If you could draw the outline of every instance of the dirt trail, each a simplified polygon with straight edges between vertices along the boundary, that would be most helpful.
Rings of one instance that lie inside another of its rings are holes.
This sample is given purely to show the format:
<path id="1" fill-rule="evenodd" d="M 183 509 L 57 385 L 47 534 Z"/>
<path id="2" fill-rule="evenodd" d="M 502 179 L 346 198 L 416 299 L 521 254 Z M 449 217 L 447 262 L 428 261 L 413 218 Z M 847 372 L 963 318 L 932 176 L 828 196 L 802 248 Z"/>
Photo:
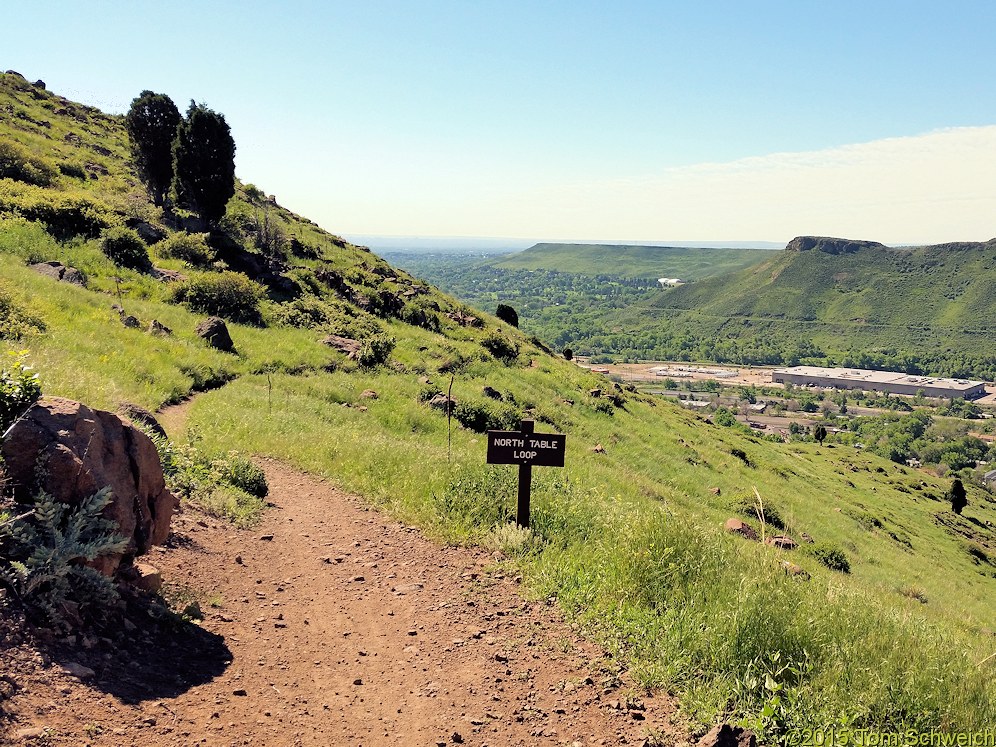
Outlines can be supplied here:
<path id="1" fill-rule="evenodd" d="M 323 482 L 273 461 L 266 461 L 272 507 L 259 528 L 246 532 L 188 511 L 179 516 L 168 548 L 159 548 L 148 557 L 170 584 L 186 586 L 203 596 L 204 622 L 176 631 L 169 641 L 133 633 L 134 645 L 105 650 L 111 641 L 82 641 L 83 647 L 18 659 L 18 693 L 3 706 L 13 717 L 0 725 L 0 742 L 18 744 L 169 745 L 530 745 L 655 744 L 658 734 L 680 742 L 686 737 L 670 723 L 674 708 L 668 699 L 636 691 L 614 672 L 608 659 L 563 622 L 554 603 L 522 601 L 516 580 L 496 574 L 493 559 L 481 550 L 440 547 Z M 73 657 L 95 671 L 80 678 L 69 675 L 55 662 Z"/>

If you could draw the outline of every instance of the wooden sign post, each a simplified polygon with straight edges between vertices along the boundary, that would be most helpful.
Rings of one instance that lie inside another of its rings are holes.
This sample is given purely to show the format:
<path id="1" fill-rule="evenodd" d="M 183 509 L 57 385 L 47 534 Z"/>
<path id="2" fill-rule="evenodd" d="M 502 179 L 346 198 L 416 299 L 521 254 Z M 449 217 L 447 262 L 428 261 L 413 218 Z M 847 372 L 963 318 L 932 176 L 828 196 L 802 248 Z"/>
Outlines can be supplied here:
<path id="1" fill-rule="evenodd" d="M 533 466 L 563 467 L 565 462 L 566 434 L 556 434 L 534 433 L 534 420 L 521 420 L 520 431 L 488 431 L 487 464 L 519 464 L 517 511 L 516 518 L 517 525 L 524 528 L 529 528 L 529 521 L 531 482 L 531 470 Z"/>

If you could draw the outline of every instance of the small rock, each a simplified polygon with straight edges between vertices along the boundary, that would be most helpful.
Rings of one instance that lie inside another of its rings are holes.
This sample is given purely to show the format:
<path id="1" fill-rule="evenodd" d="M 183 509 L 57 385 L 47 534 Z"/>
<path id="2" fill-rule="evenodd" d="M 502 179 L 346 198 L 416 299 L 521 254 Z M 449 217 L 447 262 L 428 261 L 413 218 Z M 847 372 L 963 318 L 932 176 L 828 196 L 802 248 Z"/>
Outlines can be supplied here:
<path id="1" fill-rule="evenodd" d="M 135 588 L 152 593 L 157 593 L 163 587 L 163 579 L 160 571 L 153 566 L 145 563 L 135 563 L 133 567 L 134 572 L 131 583 Z"/>
<path id="2" fill-rule="evenodd" d="M 235 696 L 244 697 L 248 695 L 247 691 L 244 689 L 240 688 L 233 691 L 233 695 Z"/>
<path id="3" fill-rule="evenodd" d="M 357 678 L 353 680 L 353 685 L 358 686 L 363 685 L 363 681 L 362 678 Z"/>
<path id="4" fill-rule="evenodd" d="M 786 550 L 791 550 L 797 548 L 797 543 L 790 537 L 786 535 L 775 535 L 765 539 L 765 544 L 771 546 Z"/>
<path id="5" fill-rule="evenodd" d="M 756 738 L 754 734 L 742 727 L 729 725 L 724 723 L 714 727 L 697 743 L 697 747 L 756 747 Z"/>
<path id="6" fill-rule="evenodd" d="M 603 454 L 607 452 L 604 447 L 600 442 L 590 449 L 594 453 L 599 454 Z"/>
<path id="7" fill-rule="evenodd" d="M 369 389 L 365 389 L 360 395 L 360 399 L 378 399 L 378 394 L 375 390 Z"/>
<path id="8" fill-rule="evenodd" d="M 150 323 L 148 329 L 148 333 L 158 336 L 168 336 L 172 335 L 172 330 L 161 323 L 157 320 L 153 319 Z"/>
<path id="9" fill-rule="evenodd" d="M 754 541 L 758 541 L 758 536 L 756 532 L 751 526 L 740 520 L 735 518 L 730 518 L 725 522 L 724 527 L 725 531 L 737 534 L 749 540 Z"/>
<path id="10" fill-rule="evenodd" d="M 23 740 L 28 740 L 40 738 L 45 736 L 45 727 L 28 727 L 18 730 L 15 734 L 16 737 Z"/>
<path id="11" fill-rule="evenodd" d="M 710 494 L 717 495 L 717 496 L 721 495 L 721 488 L 719 487 L 713 487 L 709 489 Z"/>
<path id="12" fill-rule="evenodd" d="M 458 744 L 463 743 L 464 740 L 461 734 L 455 731 L 451 736 L 451 741 Z"/>
<path id="13" fill-rule="evenodd" d="M 259 540 L 264 541 L 271 541 L 275 538 L 273 534 L 264 534 L 259 537 Z"/>
<path id="14" fill-rule="evenodd" d="M 197 335 L 206 341 L 213 348 L 227 352 L 235 352 L 235 347 L 225 322 L 220 317 L 211 317 L 197 324 L 195 331 Z"/>
<path id="15" fill-rule="evenodd" d="M 88 679 L 95 676 L 95 671 L 92 669 L 76 662 L 68 662 L 61 665 L 63 670 L 72 676 L 82 679 Z"/>

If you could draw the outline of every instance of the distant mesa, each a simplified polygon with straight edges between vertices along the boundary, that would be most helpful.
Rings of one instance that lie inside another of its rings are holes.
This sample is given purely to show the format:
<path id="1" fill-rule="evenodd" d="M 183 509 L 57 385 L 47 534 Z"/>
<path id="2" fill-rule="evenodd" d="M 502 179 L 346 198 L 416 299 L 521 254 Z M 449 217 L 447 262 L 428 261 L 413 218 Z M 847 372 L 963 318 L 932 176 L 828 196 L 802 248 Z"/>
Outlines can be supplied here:
<path id="1" fill-rule="evenodd" d="M 791 240 L 786 247 L 786 251 L 802 252 L 815 250 L 830 254 L 844 254 L 853 253 L 863 249 L 886 249 L 887 247 L 879 242 L 860 240 L 853 240 L 829 237 L 799 236 Z"/>

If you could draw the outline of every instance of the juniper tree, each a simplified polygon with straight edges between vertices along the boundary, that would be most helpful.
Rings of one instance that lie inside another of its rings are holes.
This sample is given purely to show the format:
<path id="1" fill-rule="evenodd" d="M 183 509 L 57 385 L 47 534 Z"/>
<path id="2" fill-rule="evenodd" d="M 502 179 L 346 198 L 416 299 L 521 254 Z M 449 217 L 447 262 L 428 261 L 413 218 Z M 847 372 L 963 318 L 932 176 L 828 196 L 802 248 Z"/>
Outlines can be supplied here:
<path id="1" fill-rule="evenodd" d="M 948 492 L 947 496 L 951 503 L 952 509 L 954 513 L 960 515 L 962 511 L 967 505 L 967 494 L 963 484 L 959 478 L 955 478 L 952 483 L 951 487 Z"/>
<path id="2" fill-rule="evenodd" d="M 133 100 L 125 119 L 125 125 L 131 141 L 132 154 L 138 173 L 154 203 L 162 205 L 173 178 L 173 162 L 172 147 L 181 118 L 177 108 L 169 96 L 146 90 Z"/>
<path id="3" fill-rule="evenodd" d="M 234 169 L 235 144 L 224 116 L 192 101 L 185 117 L 178 127 L 172 148 L 173 160 L 173 189 L 180 205 L 192 210 L 205 220 L 216 221 L 224 216 L 227 204 L 235 192 Z"/>
<path id="4" fill-rule="evenodd" d="M 509 324 L 514 327 L 518 327 L 518 315 L 515 309 L 508 305 L 499 303 L 495 313 L 496 317 Z"/>

